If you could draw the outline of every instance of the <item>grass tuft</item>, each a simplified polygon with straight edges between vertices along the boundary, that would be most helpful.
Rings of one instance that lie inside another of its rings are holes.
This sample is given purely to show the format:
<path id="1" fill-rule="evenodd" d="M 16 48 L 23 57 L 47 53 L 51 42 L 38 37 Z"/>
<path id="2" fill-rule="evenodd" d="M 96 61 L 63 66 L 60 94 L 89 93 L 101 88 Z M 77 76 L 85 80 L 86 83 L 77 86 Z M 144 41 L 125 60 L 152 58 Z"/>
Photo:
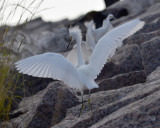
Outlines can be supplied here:
<path id="1" fill-rule="evenodd" d="M 17 31 L 15 30 L 11 30 L 14 28 L 6 25 L 18 25 L 23 22 L 25 21 L 29 21 L 33 19 L 35 15 L 43 1 L 44 0 L 42 0 L 37 3 L 37 1 L 35 0 L 28 2 L 30 1 L 24 0 L 20 0 L 16 3 L 12 3 L 8 0 L 0 0 L 0 48 L 0 122 L 9 120 L 9 114 L 10 112 L 13 99 L 19 98 L 23 98 L 22 97 L 14 95 L 15 89 L 19 86 L 18 82 L 20 75 L 15 72 L 13 66 L 14 68 L 14 63 L 17 57 L 13 56 L 13 52 L 12 49 L 16 40 Z M 20 44 L 17 48 L 17 53 L 23 41 L 23 39 Z M 15 17 L 17 18 L 15 21 Z"/>

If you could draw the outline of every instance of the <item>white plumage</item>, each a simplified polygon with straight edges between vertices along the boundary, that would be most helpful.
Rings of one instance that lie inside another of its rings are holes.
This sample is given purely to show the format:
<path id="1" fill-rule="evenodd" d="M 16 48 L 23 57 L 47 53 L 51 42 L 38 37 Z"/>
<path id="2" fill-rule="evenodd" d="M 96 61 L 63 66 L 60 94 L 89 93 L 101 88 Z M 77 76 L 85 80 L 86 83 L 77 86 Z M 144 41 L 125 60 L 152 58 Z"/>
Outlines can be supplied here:
<path id="1" fill-rule="evenodd" d="M 114 16 L 111 14 L 109 14 L 106 19 L 105 18 L 102 25 L 103 26 L 97 29 L 95 29 L 95 25 L 93 21 L 93 20 L 89 22 L 85 22 L 85 25 L 87 29 L 86 36 L 86 42 L 82 41 L 81 46 L 82 52 L 84 59 L 85 63 L 88 63 L 89 61 L 90 55 L 91 57 L 92 52 L 94 49 L 98 40 L 106 33 L 112 29 L 113 29 L 113 27 L 110 22 L 111 19 L 114 19 Z M 73 65 L 77 66 L 78 64 L 77 55 L 76 57 L 77 46 L 75 45 L 72 50 L 71 50 L 67 56 L 67 60 L 69 60 Z"/>
<path id="2" fill-rule="evenodd" d="M 89 64 L 85 65 L 84 62 L 82 55 L 81 48 L 81 36 L 77 34 L 77 29 L 74 29 L 76 30 L 71 32 L 73 33 L 72 38 L 75 38 L 77 41 L 78 50 L 79 69 L 74 66 L 61 55 L 56 53 L 46 53 L 30 57 L 19 61 L 15 63 L 17 70 L 21 73 L 22 73 L 38 77 L 50 78 L 57 79 L 62 81 L 72 88 L 80 89 L 84 90 L 82 84 L 86 83 L 86 81 L 83 81 L 82 77 L 84 76 L 82 75 L 89 77 L 88 79 L 92 79 L 92 81 L 95 79 L 100 72 L 106 62 L 107 58 L 108 58 L 108 54 L 113 47 L 119 43 L 119 47 L 122 43 L 122 40 L 129 36 L 133 34 L 138 30 L 143 27 L 144 23 L 138 19 L 137 19 L 126 23 L 118 27 L 117 27 L 106 34 L 99 40 L 91 56 Z M 88 87 L 88 85 L 84 85 L 88 88 L 92 89 L 92 87 Z"/>
<path id="3" fill-rule="evenodd" d="M 115 46 L 117 46 L 118 47 L 122 45 L 122 41 L 126 38 L 130 36 L 140 29 L 144 26 L 144 22 L 139 20 L 140 19 L 136 19 L 121 25 L 113 29 L 103 36 L 98 42 L 91 56 L 89 64 L 81 66 L 80 68 L 85 72 L 93 79 L 96 79 L 98 74 L 99 74 L 101 70 L 106 62 L 111 51 L 112 50 L 116 51 Z"/>
<path id="4" fill-rule="evenodd" d="M 97 43 L 99 39 L 103 36 L 105 35 L 103 34 L 105 34 L 112 29 L 113 29 L 113 27 L 110 21 L 111 19 L 115 19 L 113 15 L 114 14 L 109 14 L 105 20 L 103 20 L 103 22 L 102 27 L 101 27 L 97 29 L 95 29 L 92 27 L 93 28 L 92 31 L 93 36 L 95 43 Z"/>
<path id="5" fill-rule="evenodd" d="M 81 91 L 83 97 L 83 90 L 87 89 L 90 90 L 94 88 L 98 88 L 98 86 L 94 81 L 97 76 L 101 71 L 108 57 L 110 50 L 112 50 L 117 43 L 119 47 L 122 43 L 123 39 L 124 39 L 133 34 L 138 30 L 142 28 L 144 24 L 144 22 L 139 20 L 140 19 L 136 19 L 119 26 L 113 29 L 103 36 L 98 42 L 91 56 L 89 64 L 85 64 L 82 56 L 81 45 L 81 36 L 79 28 L 73 28 L 69 30 L 70 34 L 72 37 L 72 39 L 75 39 L 77 43 L 77 54 L 78 58 L 79 68 L 77 68 L 69 62 L 66 58 L 59 54 L 55 53 L 46 53 L 30 57 L 19 61 L 15 63 L 16 67 L 17 70 L 21 73 L 30 75 L 38 77 L 49 78 L 57 79 L 62 81 L 70 87 Z"/>

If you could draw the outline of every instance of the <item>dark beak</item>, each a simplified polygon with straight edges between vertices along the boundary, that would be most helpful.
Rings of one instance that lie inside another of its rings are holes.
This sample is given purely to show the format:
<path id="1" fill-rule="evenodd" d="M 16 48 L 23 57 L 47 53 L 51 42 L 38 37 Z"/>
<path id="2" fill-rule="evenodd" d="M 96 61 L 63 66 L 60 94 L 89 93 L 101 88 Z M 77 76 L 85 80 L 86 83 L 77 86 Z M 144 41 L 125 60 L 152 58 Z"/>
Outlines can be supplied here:
<path id="1" fill-rule="evenodd" d="M 69 49 L 70 44 L 71 46 L 71 40 L 68 44 L 67 49 Z"/>
<path id="2" fill-rule="evenodd" d="M 67 49 L 69 49 L 69 47 L 72 43 L 73 39 L 72 41 L 72 37 L 70 37 L 70 40 L 68 44 Z"/>

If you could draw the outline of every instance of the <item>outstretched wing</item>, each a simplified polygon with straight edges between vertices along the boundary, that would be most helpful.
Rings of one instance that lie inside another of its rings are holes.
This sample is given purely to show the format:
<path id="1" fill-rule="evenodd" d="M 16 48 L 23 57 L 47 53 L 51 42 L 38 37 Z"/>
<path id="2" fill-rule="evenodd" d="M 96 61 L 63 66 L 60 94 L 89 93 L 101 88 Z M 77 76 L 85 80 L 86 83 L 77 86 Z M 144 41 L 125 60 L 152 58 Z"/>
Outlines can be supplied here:
<path id="1" fill-rule="evenodd" d="M 97 76 L 101 71 L 105 64 L 111 51 L 116 46 L 118 47 L 122 45 L 122 43 L 123 39 L 124 39 L 135 33 L 137 31 L 143 27 L 144 23 L 145 22 L 138 20 L 140 19 L 136 19 L 134 20 L 133 20 L 113 29 L 104 35 L 98 42 L 93 52 L 92 53 L 89 64 L 80 67 L 81 69 L 82 70 L 92 78 L 94 79 L 98 77 Z"/>
<path id="2" fill-rule="evenodd" d="M 17 66 L 15 66 L 17 70 L 21 73 L 30 75 L 38 77 L 49 78 L 51 78 L 63 81 L 66 84 L 70 87 L 72 88 L 81 89 L 81 86 L 79 80 L 79 75 L 77 69 L 61 55 L 56 53 L 43 53 L 45 54 L 36 55 L 19 61 L 14 64 Z"/>

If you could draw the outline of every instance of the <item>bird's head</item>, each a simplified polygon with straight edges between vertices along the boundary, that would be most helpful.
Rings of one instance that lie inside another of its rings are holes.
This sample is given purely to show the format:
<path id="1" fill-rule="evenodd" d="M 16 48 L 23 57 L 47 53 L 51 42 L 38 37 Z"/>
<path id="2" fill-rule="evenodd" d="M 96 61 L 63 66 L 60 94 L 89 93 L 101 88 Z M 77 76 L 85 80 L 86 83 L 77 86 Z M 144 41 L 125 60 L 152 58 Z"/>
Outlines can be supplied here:
<path id="1" fill-rule="evenodd" d="M 70 41 L 67 47 L 67 50 L 71 44 L 72 44 L 75 40 L 77 44 L 78 42 L 80 46 L 81 45 L 82 33 L 80 28 L 78 27 L 80 26 L 74 26 L 76 27 L 69 28 Z"/>
<path id="2" fill-rule="evenodd" d="M 107 17 L 108 20 L 115 20 L 116 19 L 113 14 L 109 14 Z"/>

